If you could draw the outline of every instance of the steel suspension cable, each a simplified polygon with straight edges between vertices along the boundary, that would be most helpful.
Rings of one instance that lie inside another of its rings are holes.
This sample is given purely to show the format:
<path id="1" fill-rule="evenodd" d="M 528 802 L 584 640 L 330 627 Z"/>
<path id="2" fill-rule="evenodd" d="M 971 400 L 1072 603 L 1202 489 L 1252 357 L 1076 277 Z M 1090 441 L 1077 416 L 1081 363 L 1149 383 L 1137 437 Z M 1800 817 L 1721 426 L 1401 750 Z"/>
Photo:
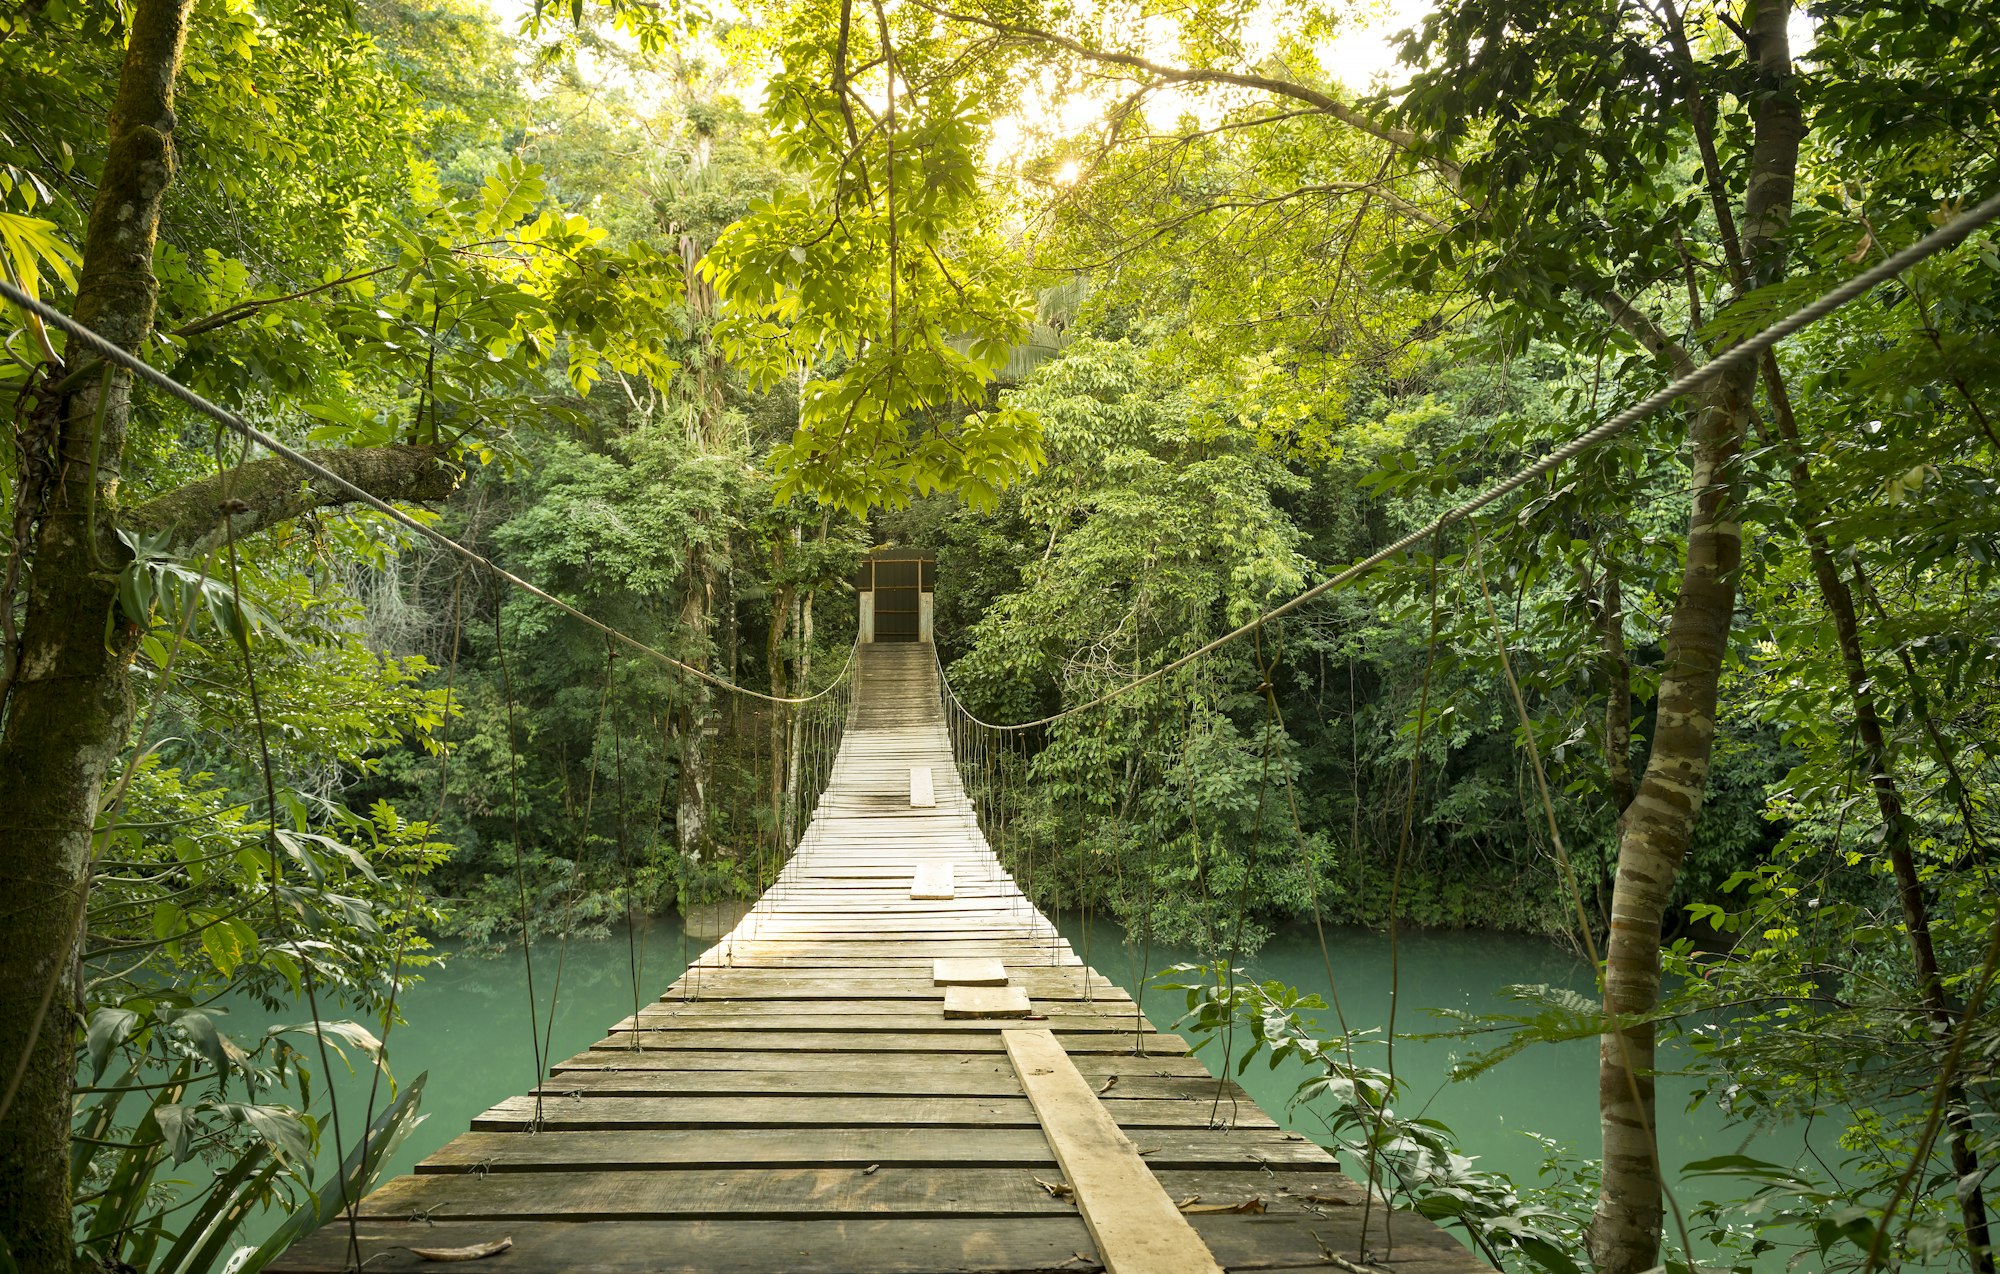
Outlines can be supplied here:
<path id="1" fill-rule="evenodd" d="M 1976 231 L 2000 219 L 2000 194 L 1996 194 L 1914 243 L 1820 295 L 1816 299 L 1677 378 L 1659 390 L 1408 534 L 1225 634 L 1168 663 L 1086 701 L 1031 721 L 1007 724 L 973 721 L 992 730 L 1013 731 L 1043 726 L 1099 706 L 1199 660 L 1367 572 L 1542 477 L 1552 473 L 1582 453 L 1625 432 L 1683 396 L 1722 375 L 1754 362 L 1779 342 L 1830 315 L 1916 264 L 1962 243 Z"/>
<path id="2" fill-rule="evenodd" d="M 792 698 L 775 696 L 730 683 L 683 662 L 591 616 L 400 509 L 155 368 L 87 326 L 0 279 L 0 297 L 61 330 L 109 362 L 115 364 L 302 471 L 327 484 L 458 557 L 489 572 L 507 584 L 554 607 L 630 649 L 675 668 L 717 688 L 775 704 L 801 704 L 819 696 Z"/>

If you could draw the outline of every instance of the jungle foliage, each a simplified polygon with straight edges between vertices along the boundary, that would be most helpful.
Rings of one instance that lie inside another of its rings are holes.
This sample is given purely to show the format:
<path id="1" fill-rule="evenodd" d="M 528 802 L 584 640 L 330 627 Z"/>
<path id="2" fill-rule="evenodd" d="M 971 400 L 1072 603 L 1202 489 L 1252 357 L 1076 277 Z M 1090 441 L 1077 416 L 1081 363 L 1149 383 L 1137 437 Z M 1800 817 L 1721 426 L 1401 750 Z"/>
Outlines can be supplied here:
<path id="1" fill-rule="evenodd" d="M 284 467 L 7 308 L 0 384 L 11 418 L 0 644 L 0 863 L 18 890 L 0 957 L 0 1267 L 252 1270 L 366 1186 L 416 1117 L 423 1081 L 387 1066 L 398 994 L 446 936 L 486 948 L 758 891 L 795 833 L 823 737 L 696 674 L 787 698 L 836 686 L 856 629 L 849 571 L 874 542 L 936 551 L 938 652 L 966 709 L 1001 725 L 1049 716 L 1142 679 L 1406 533 L 1982 199 L 2000 183 L 2000 18 L 1984 0 L 1707 4 L 1446 0 L 1418 20 L 1373 88 L 1342 79 L 1332 40 L 1363 19 L 1342 7 L 1195 3 L 1138 26 L 1116 5 L 768 0 L 732 16 L 625 2 L 537 7 L 514 33 L 468 0 L 25 0 L 0 9 L 0 255 L 9 279 L 670 662 L 646 657 Z M 1190 665 L 979 754 L 988 829 L 1043 906 L 1110 913 L 1138 938 L 1194 947 L 1213 967 L 1182 971 L 1194 1031 L 1246 1030 L 1254 1057 L 1294 1064 L 1348 1165 L 1513 1269 L 1994 1268 L 1988 1227 L 2000 1044 L 1993 813 L 2000 782 L 2000 243 L 1990 229 L 1375 573 Z M 1601 957 L 1601 1000 L 1519 987 L 1520 1013 L 1466 1024 L 1476 1073 L 1550 1041 L 1602 1038 L 1603 1160 L 1563 1157 L 1541 1191 L 1487 1175 L 1342 1040 L 1314 1036 L 1301 994 L 1229 972 L 1278 924 L 1518 928 Z M 1689 1037 L 1710 1098 L 1747 1126 L 1833 1121 L 1841 1163 L 1704 1162 L 1671 1222 L 1648 1143 L 1655 1035 Z M 325 1079 L 341 1064 L 379 1075 L 366 1111 L 336 1109 Z M 246 1034 L 221 1009 L 249 1001 L 299 1020 Z M 242 1216 L 275 1207 L 288 1219 L 269 1243 L 239 1243 Z"/>

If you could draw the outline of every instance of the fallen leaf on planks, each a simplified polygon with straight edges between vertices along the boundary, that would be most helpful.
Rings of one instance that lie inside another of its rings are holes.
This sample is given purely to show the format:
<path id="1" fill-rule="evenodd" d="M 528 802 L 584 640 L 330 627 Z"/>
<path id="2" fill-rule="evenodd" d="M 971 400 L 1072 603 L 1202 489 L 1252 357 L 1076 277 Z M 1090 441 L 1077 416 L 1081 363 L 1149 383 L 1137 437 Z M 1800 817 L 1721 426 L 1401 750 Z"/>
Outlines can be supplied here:
<path id="1" fill-rule="evenodd" d="M 1116 1073 L 1111 1075 L 1097 1091 L 1097 1095 L 1101 1096 L 1111 1090 L 1118 1083 L 1119 1077 Z"/>
<path id="2" fill-rule="evenodd" d="M 411 1247 L 406 1249 L 423 1260 L 438 1262 L 459 1262 L 479 1260 L 505 1252 L 514 1245 L 511 1236 L 496 1241 L 453 1248 L 425 1248 Z"/>
<path id="3" fill-rule="evenodd" d="M 1163 1148 L 1159 1147 L 1139 1148 L 1137 1152 L 1140 1156 L 1144 1156 L 1159 1152 Z"/>
<path id="4" fill-rule="evenodd" d="M 1052 1197 L 1063 1199 L 1070 1198 L 1074 1192 L 1072 1186 L 1064 1182 L 1052 1182 L 1036 1177 L 1034 1181 Z"/>
<path id="5" fill-rule="evenodd" d="M 861 1175 L 866 1176 L 871 1176 L 880 1170 L 881 1165 L 878 1163 L 869 1165 L 862 1169 Z"/>
<path id="6" fill-rule="evenodd" d="M 1192 1214 L 1263 1214 L 1267 1210 L 1264 1201 L 1260 1198 L 1253 1198 L 1234 1204 L 1200 1204 L 1196 1201 L 1200 1196 L 1194 1196 L 1179 1205 L 1180 1212 Z"/>
<path id="7" fill-rule="evenodd" d="M 1304 1194 L 1292 1196 L 1305 1203 L 1330 1206 L 1357 1206 L 1357 1201 L 1339 1196 L 1316 1194 Z"/>

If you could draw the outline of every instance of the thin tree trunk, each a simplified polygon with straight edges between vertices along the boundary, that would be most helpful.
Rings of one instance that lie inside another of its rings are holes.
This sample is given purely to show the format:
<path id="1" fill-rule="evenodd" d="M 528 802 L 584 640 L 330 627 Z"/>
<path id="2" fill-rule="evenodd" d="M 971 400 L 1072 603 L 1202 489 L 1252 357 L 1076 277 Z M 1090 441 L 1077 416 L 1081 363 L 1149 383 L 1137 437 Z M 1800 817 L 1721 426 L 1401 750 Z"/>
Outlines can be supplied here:
<path id="1" fill-rule="evenodd" d="M 787 791 L 791 797 L 786 804 L 787 818 L 782 848 L 789 850 L 796 842 L 806 804 L 817 794 L 800 792 L 804 737 L 807 726 L 806 709 L 802 708 L 792 712 L 787 749 Z M 803 695 L 812 693 L 813 589 L 802 592 L 797 608 L 797 630 L 799 635 L 797 665 L 798 692 Z"/>
<path id="2" fill-rule="evenodd" d="M 684 854 L 700 856 L 707 833 L 707 804 L 711 762 L 708 735 L 710 695 L 706 686 L 696 681 L 690 688 L 693 699 L 682 716 L 680 770 L 676 804 L 676 834 L 678 846 Z M 692 662 L 697 667 L 707 671 L 715 571 L 705 550 L 697 544 L 688 553 L 688 577 L 682 603 L 681 620 Z"/>
<path id="3" fill-rule="evenodd" d="M 1660 935 L 1674 882 L 1689 845 L 1706 786 L 1712 754 L 1719 683 L 1733 618 L 1742 542 L 1740 450 L 1748 427 L 1755 368 L 1722 377 L 1692 420 L 1692 503 L 1682 584 L 1669 624 L 1653 747 L 1621 832 L 1604 973 L 1605 1013 L 1620 1018 L 1650 1014 L 1658 1004 Z M 1664 1212 L 1654 1104 L 1654 1027 L 1642 1022 L 1608 1032 L 1601 1041 L 1599 1094 L 1603 1168 L 1599 1197 L 1590 1230 L 1590 1251 L 1599 1274 L 1639 1274 L 1657 1265 Z M 1803 121 L 1793 84 L 1788 42 L 1789 0 L 1757 0 L 1751 14 L 1759 80 L 1753 145 L 1742 220 L 1750 286 L 1781 278 Z"/>
<path id="4" fill-rule="evenodd" d="M 113 530 L 122 451 L 130 414 L 130 376 L 88 374 L 77 392 L 50 396 L 35 406 L 31 427 L 54 441 L 57 474 L 47 487 L 28 579 L 20 659 L 0 746 L 0 867 L 10 884 L 8 938 L 0 956 L 0 1200 L 0 1234 L 20 1270 L 63 1271 L 73 1263 L 69 1158 L 75 1034 L 78 1023 L 77 963 L 89 849 L 104 783 L 133 723 L 133 704 L 126 668 L 137 637 L 124 624 L 106 641 L 124 552 Z M 193 0 L 139 0 L 131 15 L 128 48 L 109 125 L 109 142 L 87 230 L 74 315 L 128 350 L 138 350 L 153 330 L 157 286 L 151 270 L 160 212 L 172 173 L 173 94 Z"/>
<path id="5" fill-rule="evenodd" d="M 737 595 L 734 585 L 733 554 L 725 568 L 723 580 L 726 599 L 723 609 L 724 631 L 725 680 L 736 685 L 741 659 L 741 634 Z M 741 696 L 732 694 L 726 697 L 730 707 L 730 730 L 733 738 L 739 728 Z"/>
<path id="6" fill-rule="evenodd" d="M 1660 941 L 1665 912 L 1705 791 L 1714 736 L 1719 677 L 1731 627 L 1741 546 L 1739 481 L 1733 476 L 1748 401 L 1749 375 L 1734 375 L 1693 419 L 1695 500 L 1689 522 L 1687 561 L 1669 628 L 1652 752 L 1621 832 L 1605 960 L 1605 1012 L 1619 1017 L 1649 1013 L 1658 1003 Z M 1664 1210 L 1654 1139 L 1654 1028 L 1645 1022 L 1606 1034 L 1601 1042 L 1599 1098 L 1604 1161 L 1599 1200 L 1590 1235 L 1593 1258 L 1601 1274 L 1638 1274 L 1656 1265 Z"/>
<path id="7" fill-rule="evenodd" d="M 1791 480 L 1805 514 L 1801 517 L 1813 575 L 1823 603 L 1833 621 L 1870 787 L 1884 826 L 1884 849 L 1891 863 L 1922 1001 L 1936 1039 L 1948 1040 L 1956 1024 L 1935 951 L 1925 895 L 1911 845 L 1909 819 L 1895 774 L 1891 746 L 1874 697 L 1853 592 L 1841 575 L 1830 543 L 1820 527 L 1819 510 L 1812 496 L 1810 472 L 1787 391 L 1774 359 L 1765 360 L 1768 395 L 1777 427 L 1791 454 Z M 1968 1099 L 1963 1083 L 1955 1081 L 1946 1088 L 1948 1152 L 1959 1187 L 1957 1195 L 1973 1268 L 1981 1274 L 1994 1274 L 1994 1258 Z"/>
<path id="8" fill-rule="evenodd" d="M 789 629 L 795 593 L 794 585 L 776 582 L 784 577 L 791 538 L 781 531 L 773 540 L 771 557 L 774 580 L 771 595 L 771 618 L 767 636 L 767 661 L 771 695 L 782 699 L 790 695 L 785 654 L 785 639 Z M 773 704 L 769 713 L 767 771 L 772 834 L 776 838 L 782 834 L 785 795 L 786 711 L 781 705 Z"/>
<path id="9" fill-rule="evenodd" d="M 1620 819 L 1636 794 L 1631 755 L 1632 692 L 1630 663 L 1625 640 L 1621 585 L 1615 567 L 1607 566 L 1599 597 L 1596 618 L 1601 649 L 1600 670 L 1605 682 L 1605 703 L 1602 726 L 1603 747 L 1607 772 L 1609 801 Z"/>

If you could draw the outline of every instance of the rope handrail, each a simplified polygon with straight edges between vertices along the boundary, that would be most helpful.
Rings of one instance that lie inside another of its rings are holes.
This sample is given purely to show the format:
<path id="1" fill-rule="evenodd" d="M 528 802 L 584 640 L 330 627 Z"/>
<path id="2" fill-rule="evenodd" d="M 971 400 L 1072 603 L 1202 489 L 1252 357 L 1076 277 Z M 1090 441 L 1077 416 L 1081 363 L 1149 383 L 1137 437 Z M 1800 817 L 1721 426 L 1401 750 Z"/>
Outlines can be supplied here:
<path id="1" fill-rule="evenodd" d="M 1294 611 L 1336 587 L 1348 582 L 1539 478 L 1546 476 L 1583 452 L 1622 433 L 1676 399 L 1720 375 L 1748 363 L 1785 338 L 1827 316 L 1911 266 L 1955 246 L 2000 217 L 2000 194 L 1996 194 L 1935 231 L 1827 292 L 1542 458 L 1369 556 L 1191 652 L 1082 703 L 1030 721 L 1008 724 L 987 722 L 970 713 L 945 682 L 952 700 L 975 725 L 1000 732 L 1022 731 L 1048 725 L 1102 705 L 1172 673 Z"/>
<path id="2" fill-rule="evenodd" d="M 0 297 L 66 332 L 105 359 L 121 367 L 304 472 L 345 492 L 349 496 L 526 594 L 543 601 L 632 650 L 685 673 L 717 689 L 780 705 L 803 705 L 832 692 L 853 664 L 853 649 L 840 677 L 816 694 L 800 697 L 776 696 L 740 686 L 677 659 L 593 617 L 404 512 L 177 381 L 67 315 L 0 279 Z"/>

